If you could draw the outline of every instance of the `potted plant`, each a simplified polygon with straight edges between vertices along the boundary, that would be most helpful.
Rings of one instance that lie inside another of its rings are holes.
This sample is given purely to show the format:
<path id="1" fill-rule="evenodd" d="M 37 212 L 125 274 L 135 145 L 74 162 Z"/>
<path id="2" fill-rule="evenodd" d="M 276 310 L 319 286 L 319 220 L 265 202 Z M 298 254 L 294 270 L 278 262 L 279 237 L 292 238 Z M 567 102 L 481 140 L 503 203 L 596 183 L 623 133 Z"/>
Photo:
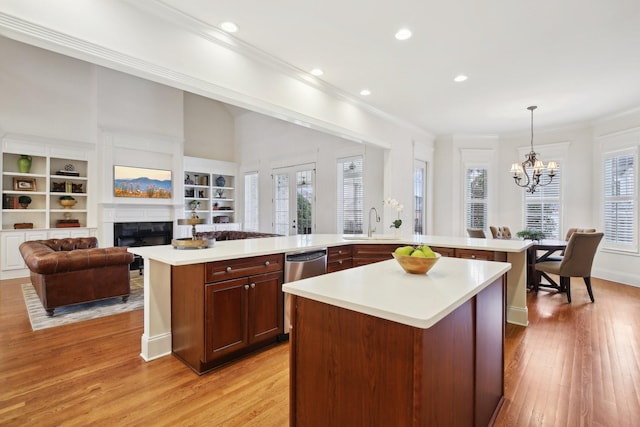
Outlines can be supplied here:
<path id="1" fill-rule="evenodd" d="M 74 206 L 77 202 L 72 196 L 66 195 L 61 197 L 59 198 L 59 202 L 65 209 L 69 209 Z"/>
<path id="2" fill-rule="evenodd" d="M 545 238 L 545 236 L 543 232 L 531 230 L 521 230 L 516 233 L 517 236 L 523 239 L 528 240 L 541 240 Z"/>
<path id="3" fill-rule="evenodd" d="M 26 209 L 32 201 L 31 197 L 25 195 L 21 195 L 18 200 L 21 207 Z"/>

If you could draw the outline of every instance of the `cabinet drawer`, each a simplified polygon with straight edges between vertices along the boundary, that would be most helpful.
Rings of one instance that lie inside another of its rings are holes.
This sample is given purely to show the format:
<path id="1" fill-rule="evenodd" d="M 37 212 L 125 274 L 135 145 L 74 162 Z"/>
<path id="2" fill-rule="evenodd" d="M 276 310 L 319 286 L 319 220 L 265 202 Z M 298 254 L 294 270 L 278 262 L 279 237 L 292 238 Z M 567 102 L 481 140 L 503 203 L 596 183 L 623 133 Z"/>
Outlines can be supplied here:
<path id="1" fill-rule="evenodd" d="M 343 259 L 351 258 L 353 253 L 353 248 L 350 244 L 346 246 L 328 247 L 328 263 L 336 260 Z"/>
<path id="2" fill-rule="evenodd" d="M 353 254 L 353 267 L 359 266 L 391 259 L 392 259 L 392 252 L 400 245 L 396 244 L 363 244 L 359 245 L 354 245 Z"/>
<path id="3" fill-rule="evenodd" d="M 206 263 L 205 282 L 208 283 L 236 278 L 246 276 L 278 271 L 283 271 L 283 254 L 272 255 L 213 262 Z"/>
<path id="4" fill-rule="evenodd" d="M 456 255 L 458 258 L 475 259 L 481 260 L 494 261 L 494 252 L 492 251 L 477 250 L 469 249 L 456 249 Z"/>
<path id="5" fill-rule="evenodd" d="M 337 260 L 331 261 L 327 263 L 327 272 L 329 273 L 343 270 L 351 268 L 353 266 L 353 262 L 352 258 L 348 257 L 350 258 L 342 258 Z"/>
<path id="6" fill-rule="evenodd" d="M 451 257 L 455 257 L 455 248 L 439 247 L 434 246 L 430 246 L 432 250 L 432 251 L 440 253 L 443 256 Z"/>

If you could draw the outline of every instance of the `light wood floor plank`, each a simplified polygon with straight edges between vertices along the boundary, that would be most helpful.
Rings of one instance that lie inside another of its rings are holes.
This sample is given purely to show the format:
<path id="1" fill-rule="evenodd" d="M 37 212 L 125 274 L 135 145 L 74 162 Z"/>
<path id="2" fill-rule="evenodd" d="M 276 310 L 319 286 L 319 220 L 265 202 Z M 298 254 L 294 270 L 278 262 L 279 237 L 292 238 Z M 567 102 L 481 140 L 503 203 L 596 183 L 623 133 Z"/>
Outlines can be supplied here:
<path id="1" fill-rule="evenodd" d="M 19 284 L 25 280 L 0 281 L 0 425 L 13 426 L 159 425 L 256 426 L 288 426 L 289 344 L 281 344 L 199 377 L 172 356 L 146 363 L 139 356 L 143 321 L 142 310 L 32 333 Z M 505 401 L 495 426 L 634 426 L 640 417 L 640 289 L 594 279 L 595 304 L 591 304 L 581 281 L 574 281 L 572 288 L 573 304 L 566 304 L 566 296 L 544 291 L 527 295 L 531 326 L 525 328 L 507 324 L 505 356 Z"/>

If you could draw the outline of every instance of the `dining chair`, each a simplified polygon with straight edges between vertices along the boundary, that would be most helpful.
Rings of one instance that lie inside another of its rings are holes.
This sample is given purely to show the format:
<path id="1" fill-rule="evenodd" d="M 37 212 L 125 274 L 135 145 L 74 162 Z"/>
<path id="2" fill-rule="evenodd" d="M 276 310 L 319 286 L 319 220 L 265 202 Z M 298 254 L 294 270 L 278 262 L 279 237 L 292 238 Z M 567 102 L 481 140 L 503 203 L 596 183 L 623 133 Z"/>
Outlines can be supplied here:
<path id="1" fill-rule="evenodd" d="M 577 232 L 586 233 L 592 233 L 596 232 L 596 228 L 569 228 L 566 235 L 565 240 L 568 241 L 573 233 Z"/>
<path id="2" fill-rule="evenodd" d="M 555 260 L 539 262 L 535 264 L 536 276 L 536 282 L 533 289 L 537 292 L 540 286 L 545 287 L 549 287 L 557 289 L 561 292 L 566 292 L 568 301 L 571 304 L 571 298 L 570 281 L 571 277 L 582 277 L 585 283 L 591 302 L 594 302 L 594 298 L 591 285 L 591 271 L 594 257 L 600 242 L 605 233 L 588 233 L 574 232 L 571 236 L 566 247 L 565 254 L 560 261 Z M 560 276 L 560 283 L 559 285 L 548 276 L 549 273 Z M 542 274 L 551 282 L 548 284 L 540 284 Z"/>
<path id="3" fill-rule="evenodd" d="M 490 230 L 494 239 L 511 239 L 512 236 L 509 227 L 505 226 L 496 227 L 494 226 L 489 226 Z"/>
<path id="4" fill-rule="evenodd" d="M 484 230 L 480 229 L 477 229 L 467 228 L 467 232 L 470 238 L 486 238 L 486 236 Z"/>

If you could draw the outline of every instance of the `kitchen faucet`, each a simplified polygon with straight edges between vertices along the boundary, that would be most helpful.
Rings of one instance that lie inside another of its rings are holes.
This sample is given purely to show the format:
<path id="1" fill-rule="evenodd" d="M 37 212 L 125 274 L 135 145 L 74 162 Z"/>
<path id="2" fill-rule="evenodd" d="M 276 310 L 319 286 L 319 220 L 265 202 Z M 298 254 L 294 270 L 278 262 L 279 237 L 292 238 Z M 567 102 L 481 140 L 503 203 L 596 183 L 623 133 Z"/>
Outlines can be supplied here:
<path id="1" fill-rule="evenodd" d="M 375 220 L 378 224 L 380 221 L 380 217 L 375 207 L 372 207 L 369 212 L 368 231 L 367 235 L 368 237 L 372 237 L 372 233 L 376 231 L 375 228 L 372 228 L 372 224 L 371 213 L 375 211 Z"/>

